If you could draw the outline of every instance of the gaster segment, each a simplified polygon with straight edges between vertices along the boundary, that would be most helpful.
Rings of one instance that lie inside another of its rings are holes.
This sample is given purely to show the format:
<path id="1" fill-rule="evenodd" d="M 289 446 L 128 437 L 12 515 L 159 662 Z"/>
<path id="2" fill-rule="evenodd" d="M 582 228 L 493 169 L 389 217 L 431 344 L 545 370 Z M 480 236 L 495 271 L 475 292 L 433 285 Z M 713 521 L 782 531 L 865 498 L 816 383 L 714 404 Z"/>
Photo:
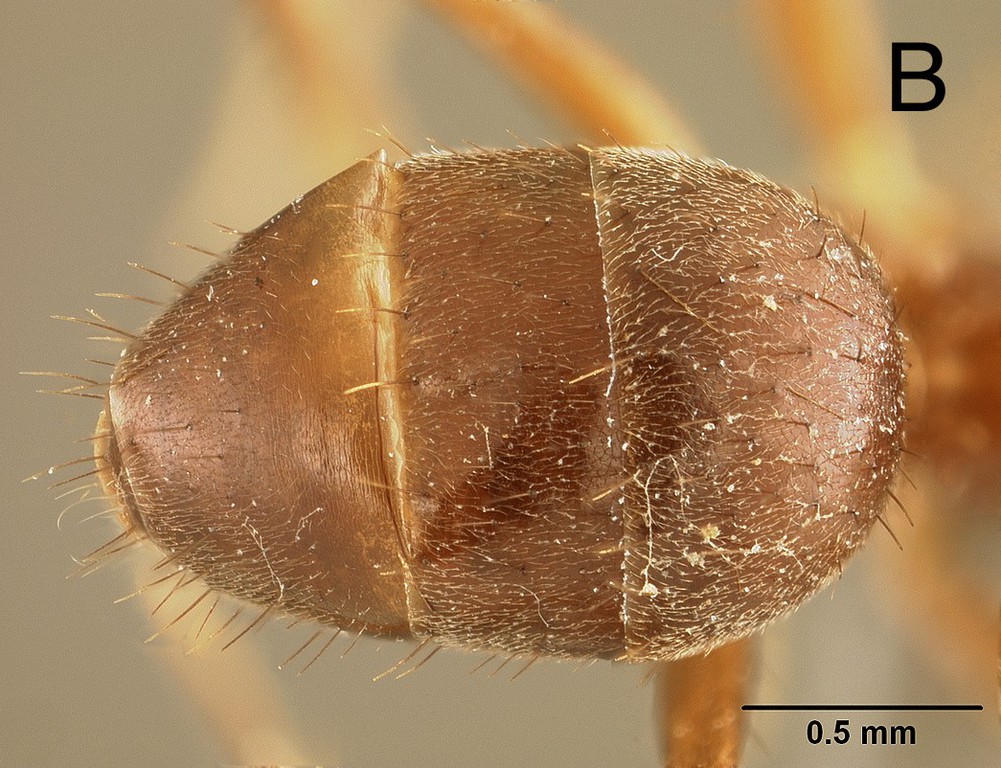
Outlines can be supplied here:
<path id="1" fill-rule="evenodd" d="M 341 627 L 518 653 L 663 659 L 700 652 L 753 631 L 793 608 L 835 575 L 882 509 L 901 445 L 903 365 L 892 305 L 871 255 L 801 198 L 751 173 L 657 151 L 610 148 L 517 150 L 419 156 L 392 167 L 380 155 L 358 164 L 311 192 L 247 237 L 130 347 L 115 373 L 102 422 L 112 433 L 99 447 L 104 484 L 121 499 L 125 521 L 221 590 Z"/>

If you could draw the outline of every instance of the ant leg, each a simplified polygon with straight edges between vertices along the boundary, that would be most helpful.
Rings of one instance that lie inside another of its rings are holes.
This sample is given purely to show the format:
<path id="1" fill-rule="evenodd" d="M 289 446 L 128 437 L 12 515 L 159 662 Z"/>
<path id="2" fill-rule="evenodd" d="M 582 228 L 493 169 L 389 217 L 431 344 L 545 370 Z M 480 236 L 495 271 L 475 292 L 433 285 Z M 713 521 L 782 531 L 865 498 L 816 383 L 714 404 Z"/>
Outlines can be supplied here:
<path id="1" fill-rule="evenodd" d="M 568 119 L 593 140 L 605 143 L 616 142 L 625 145 L 671 145 L 694 156 L 700 154 L 700 143 L 662 96 L 640 75 L 632 70 L 599 43 L 558 15 L 552 8 L 536 3 L 479 2 L 475 0 L 426 0 L 426 4 L 458 28 L 465 37 L 509 70 L 530 90 Z"/>
<path id="2" fill-rule="evenodd" d="M 996 504 L 986 518 L 977 519 L 977 513 L 953 494 L 933 491 L 942 484 L 927 471 L 915 475 L 915 487 L 900 487 L 899 495 L 914 525 L 913 534 L 905 539 L 903 556 L 883 543 L 884 561 L 890 570 L 884 582 L 895 586 L 884 595 L 889 608 L 905 626 L 913 627 L 916 644 L 928 656 L 929 669 L 941 671 L 944 678 L 961 687 L 978 700 L 989 700 L 995 692 L 991 673 L 998 655 L 996 613 L 999 598 L 997 573 L 993 575 L 993 591 L 973 567 L 966 571 L 960 564 L 966 559 L 960 553 L 963 539 L 976 538 L 970 529 L 996 533 L 998 520 Z"/>
<path id="3" fill-rule="evenodd" d="M 259 643 L 235 642 L 222 654 L 219 649 L 226 639 L 218 626 L 221 621 L 229 636 L 241 630 L 215 614 L 218 605 L 199 580 L 184 577 L 186 571 L 179 571 L 180 580 L 158 578 L 137 587 L 137 595 L 148 614 L 165 609 L 174 597 L 180 597 L 181 608 L 173 619 L 160 619 L 161 627 L 150 639 L 149 647 L 158 658 L 161 666 L 174 682 L 183 686 L 187 700 L 206 721 L 219 746 L 219 757 L 224 763 L 257 764 L 306 764 L 310 759 L 302 752 L 305 743 L 285 703 L 273 683 L 273 674 L 262 658 Z M 218 633 L 205 654 L 189 653 L 187 646 L 198 642 L 189 638 Z M 189 597 L 186 601 L 179 593 L 190 585 Z M 222 601 L 232 606 L 236 601 Z M 248 619 L 241 615 L 244 626 Z"/>
<path id="4" fill-rule="evenodd" d="M 744 639 L 721 647 L 704 656 L 695 656 L 661 664 L 657 674 L 656 702 L 659 713 L 658 728 L 665 768 L 691 768 L 695 766 L 711 766 L 715 768 L 731 768 L 739 764 L 743 731 L 743 713 L 740 707 L 744 701 L 753 654 L 752 641 Z"/>
<path id="5" fill-rule="evenodd" d="M 805 4 L 791 0 L 753 0 L 746 4 L 757 42 L 802 129 L 823 177 L 841 201 L 866 211 L 867 238 L 878 245 L 881 260 L 896 283 L 912 270 L 926 271 L 955 257 L 957 217 L 955 208 L 922 169 L 904 118 L 891 110 L 885 84 L 889 77 L 890 45 L 880 37 L 878 16 L 867 0 Z"/>
<path id="6" fill-rule="evenodd" d="M 255 0 L 252 5 L 265 37 L 284 72 L 283 85 L 298 113 L 299 127 L 308 138 L 317 162 L 329 163 L 334 168 L 346 167 L 379 147 L 360 134 L 359 126 L 379 126 L 391 121 L 386 106 L 397 103 L 392 91 L 386 56 L 400 16 L 389 3 L 291 3 L 280 0 Z M 349 55 L 349 51 L 365 51 L 365 56 Z"/>

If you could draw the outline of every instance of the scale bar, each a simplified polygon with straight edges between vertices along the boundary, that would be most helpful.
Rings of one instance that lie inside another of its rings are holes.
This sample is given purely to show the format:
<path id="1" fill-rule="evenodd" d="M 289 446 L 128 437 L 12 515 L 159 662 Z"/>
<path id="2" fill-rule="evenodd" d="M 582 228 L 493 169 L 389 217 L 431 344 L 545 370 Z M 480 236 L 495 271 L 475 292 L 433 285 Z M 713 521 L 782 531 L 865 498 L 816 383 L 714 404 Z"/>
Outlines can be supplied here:
<path id="1" fill-rule="evenodd" d="M 745 711 L 983 711 L 984 706 L 976 704 L 890 704 L 886 705 L 874 704 L 858 704 L 854 705 L 842 704 L 745 704 L 740 708 Z"/>

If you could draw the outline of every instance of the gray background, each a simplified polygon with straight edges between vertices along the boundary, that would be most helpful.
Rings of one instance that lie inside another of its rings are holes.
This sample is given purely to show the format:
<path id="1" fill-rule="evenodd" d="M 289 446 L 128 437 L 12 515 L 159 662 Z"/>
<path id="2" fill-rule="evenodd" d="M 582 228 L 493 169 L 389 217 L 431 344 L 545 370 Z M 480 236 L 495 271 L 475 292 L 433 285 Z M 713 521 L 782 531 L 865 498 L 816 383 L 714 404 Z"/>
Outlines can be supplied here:
<path id="1" fill-rule="evenodd" d="M 142 645 L 150 627 L 139 604 L 112 605 L 133 583 L 127 558 L 85 579 L 67 578 L 78 558 L 112 534 L 108 523 L 75 524 L 100 507 L 73 510 L 56 530 L 59 503 L 41 482 L 21 485 L 20 478 L 88 450 L 70 441 L 91 431 L 97 403 L 34 395 L 38 381 L 16 376 L 18 370 L 87 371 L 83 358 L 112 354 L 80 330 L 46 318 L 94 306 L 128 328 L 147 316 L 143 308 L 91 298 L 99 290 L 168 295 L 161 284 L 124 266 L 134 259 L 184 278 L 206 263 L 166 244 L 175 239 L 218 248 L 221 241 L 206 219 L 248 229 L 346 163 L 335 154 L 312 164 L 295 158 L 299 145 L 284 137 L 296 119 L 279 84 L 233 87 L 234 72 L 267 72 L 270 59 L 259 28 L 236 3 L 178 2 L 147 4 L 106 3 L 0 4 L 0 186 L 0 234 L 5 272 L 2 304 L 2 531 L 0 538 L 3 675 L 0 697 L 0 765 L 207 765 L 226 760 L 209 726 L 158 661 L 158 643 Z M 304 676 L 271 671 L 303 637 L 274 625 L 243 643 L 261 643 L 278 694 L 299 722 L 307 759 L 327 765 L 654 765 L 649 687 L 638 668 L 540 663 L 516 681 L 469 671 L 482 659 L 444 652 L 403 682 L 370 680 L 405 653 L 401 646 L 362 641 L 343 659 L 332 652 Z M 918 651 L 905 606 L 888 605 L 880 562 L 896 552 L 877 542 L 852 564 L 843 581 L 767 634 L 760 700 L 981 701 L 989 707 L 985 715 L 916 716 L 920 747 L 870 748 L 864 753 L 805 745 L 805 717 L 770 715 L 753 718 L 750 765 L 939 765 L 988 765 L 1001 749 L 989 673 L 978 689 L 956 687 Z M 805 190 L 811 183 L 795 132 L 760 68 L 738 7 L 728 3 L 606 4 L 594 1 L 558 4 L 662 85 L 718 155 Z M 428 135 L 446 144 L 511 145 L 506 129 L 530 140 L 573 141 L 576 136 L 419 11 L 375 2 L 392 27 L 386 77 L 397 94 L 360 125 L 345 115 L 345 130 L 376 147 L 364 130 L 384 123 L 405 143 L 420 148 Z M 929 168 L 980 211 L 985 227 L 998 227 L 1000 60 L 994 53 L 1001 26 L 992 2 L 886 4 L 885 38 L 930 40 L 942 47 L 950 68 L 949 99 L 936 113 L 907 115 Z M 997 520 L 984 527 L 985 551 L 997 550 Z M 351 56 L 364 63 L 373 53 L 359 42 Z M 211 648 L 203 654 L 209 669 L 222 654 Z"/>

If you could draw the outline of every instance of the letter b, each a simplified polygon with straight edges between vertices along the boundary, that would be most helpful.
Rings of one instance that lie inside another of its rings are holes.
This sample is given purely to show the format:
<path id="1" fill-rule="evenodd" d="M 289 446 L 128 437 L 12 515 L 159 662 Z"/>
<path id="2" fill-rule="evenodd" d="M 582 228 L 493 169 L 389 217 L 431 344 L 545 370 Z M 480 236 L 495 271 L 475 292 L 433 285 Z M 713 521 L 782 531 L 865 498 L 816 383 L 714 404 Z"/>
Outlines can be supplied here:
<path id="1" fill-rule="evenodd" d="M 927 111 L 936 108 L 943 102 L 946 90 L 944 81 L 935 74 L 941 67 L 943 58 L 939 48 L 933 44 L 922 42 L 892 42 L 892 111 Z M 934 96 L 926 102 L 904 102 L 902 96 L 902 81 L 906 79 L 925 79 L 934 85 Z M 922 51 L 930 55 L 931 63 L 926 69 L 915 71 L 903 71 L 903 51 Z"/>

